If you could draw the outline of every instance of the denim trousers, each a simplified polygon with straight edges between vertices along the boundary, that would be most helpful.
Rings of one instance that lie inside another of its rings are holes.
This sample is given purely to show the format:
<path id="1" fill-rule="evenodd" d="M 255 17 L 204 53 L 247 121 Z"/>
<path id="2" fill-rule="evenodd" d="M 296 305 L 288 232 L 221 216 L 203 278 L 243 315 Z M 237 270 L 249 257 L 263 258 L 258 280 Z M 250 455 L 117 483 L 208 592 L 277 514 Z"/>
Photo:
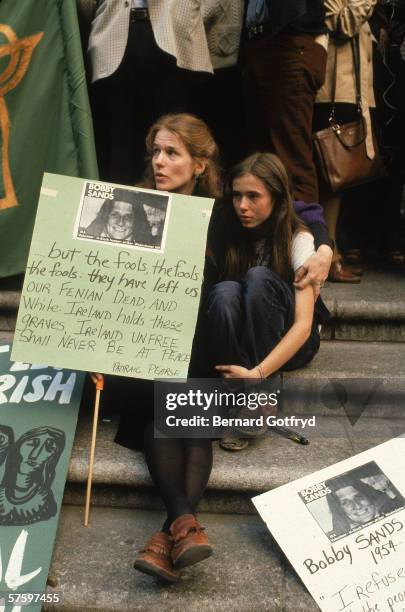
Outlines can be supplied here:
<path id="1" fill-rule="evenodd" d="M 263 360 L 275 347 L 293 324 L 295 311 L 294 289 L 274 272 L 263 266 L 257 266 L 249 269 L 242 281 L 223 281 L 214 285 L 210 291 L 207 302 L 207 324 L 209 329 L 211 353 L 215 365 L 238 365 L 251 369 Z M 310 336 L 297 352 L 281 369 L 287 371 L 301 368 L 310 362 L 319 349 L 320 339 L 317 325 L 314 320 Z"/>

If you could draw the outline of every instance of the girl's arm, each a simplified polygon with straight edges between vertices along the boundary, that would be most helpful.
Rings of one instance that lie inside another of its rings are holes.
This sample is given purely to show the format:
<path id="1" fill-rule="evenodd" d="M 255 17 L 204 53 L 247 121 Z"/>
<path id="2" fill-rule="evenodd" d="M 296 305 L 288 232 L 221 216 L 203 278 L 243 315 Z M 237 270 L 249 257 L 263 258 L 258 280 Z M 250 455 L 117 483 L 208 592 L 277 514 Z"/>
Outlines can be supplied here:
<path id="1" fill-rule="evenodd" d="M 295 211 L 308 227 L 314 238 L 314 244 L 315 252 L 306 259 L 301 267 L 296 271 L 294 279 L 294 285 L 299 289 L 303 289 L 310 284 L 312 285 L 315 293 L 315 297 L 318 297 L 321 286 L 327 278 L 332 260 L 334 243 L 329 237 L 323 214 L 323 209 L 319 204 L 313 203 L 308 204 L 300 200 L 293 203 Z"/>
<path id="2" fill-rule="evenodd" d="M 373 12 L 374 7 L 377 3 L 377 0 L 325 0 L 326 18 L 325 22 L 328 28 L 340 38 L 350 38 L 358 34 L 363 24 L 369 20 Z"/>
<path id="3" fill-rule="evenodd" d="M 269 354 L 255 367 L 250 370 L 241 366 L 231 365 L 222 365 L 216 366 L 217 370 L 223 373 L 225 378 L 256 378 L 267 377 L 279 370 L 287 361 L 295 355 L 309 337 L 311 332 L 314 309 L 314 293 L 311 286 L 307 286 L 305 289 L 295 290 L 295 318 L 293 324 L 286 334 Z"/>

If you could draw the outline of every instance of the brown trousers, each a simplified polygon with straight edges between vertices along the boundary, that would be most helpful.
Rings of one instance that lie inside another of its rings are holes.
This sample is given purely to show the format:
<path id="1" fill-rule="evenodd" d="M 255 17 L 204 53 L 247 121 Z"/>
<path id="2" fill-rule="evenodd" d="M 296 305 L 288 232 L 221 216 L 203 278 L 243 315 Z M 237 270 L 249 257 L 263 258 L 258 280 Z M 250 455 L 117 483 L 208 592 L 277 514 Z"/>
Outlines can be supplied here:
<path id="1" fill-rule="evenodd" d="M 292 179 L 294 198 L 308 203 L 319 201 L 318 184 L 315 166 L 313 160 L 312 137 L 312 125 L 315 96 L 324 80 L 327 54 L 324 48 L 315 41 L 313 35 L 297 33 L 283 33 L 276 36 L 253 39 L 246 44 L 245 69 L 248 105 L 248 131 L 252 137 L 250 144 L 252 150 L 270 150 L 279 156 L 287 168 Z"/>

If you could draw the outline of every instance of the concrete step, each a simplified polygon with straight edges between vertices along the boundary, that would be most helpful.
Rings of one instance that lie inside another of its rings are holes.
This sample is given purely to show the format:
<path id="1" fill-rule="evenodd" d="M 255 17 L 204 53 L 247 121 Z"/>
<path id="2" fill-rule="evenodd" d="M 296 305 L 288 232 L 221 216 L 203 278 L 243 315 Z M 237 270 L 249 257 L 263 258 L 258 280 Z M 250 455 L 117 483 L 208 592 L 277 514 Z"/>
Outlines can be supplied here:
<path id="1" fill-rule="evenodd" d="M 283 387 L 285 396 L 284 409 L 285 414 L 307 414 L 344 416 L 349 415 L 355 417 L 361 414 L 365 416 L 392 418 L 405 416 L 405 343 L 329 341 L 321 343 L 320 351 L 308 366 L 296 371 L 283 374 Z"/>
<path id="2" fill-rule="evenodd" d="M 164 520 L 163 513 L 113 508 L 92 508 L 89 528 L 82 527 L 83 513 L 78 507 L 63 506 L 51 570 L 58 583 L 54 589 L 48 588 L 47 592 L 62 592 L 63 604 L 43 606 L 43 610 L 62 612 L 80 610 L 178 612 L 185 609 L 189 612 L 228 612 L 232 610 L 240 612 L 315 612 L 318 608 L 278 547 L 259 516 L 235 516 L 223 514 L 200 514 L 199 519 L 206 528 L 215 554 L 205 561 L 183 570 L 179 582 L 172 586 L 136 571 L 132 567 L 136 554 L 152 533 L 160 528 Z"/>
<path id="3" fill-rule="evenodd" d="M 376 268 L 367 269 L 360 284 L 354 285 L 326 283 L 322 293 L 323 298 L 331 313 L 331 321 L 323 327 L 322 336 L 326 340 L 405 342 L 405 283 L 402 275 Z M 20 298 L 21 279 L 0 279 L 0 331 L 12 331 L 15 327 L 16 315 Z"/>
<path id="4" fill-rule="evenodd" d="M 331 313 L 331 320 L 323 329 L 323 339 L 354 341 L 377 341 L 400 342 L 405 341 L 405 284 L 403 274 L 396 273 L 375 267 L 366 270 L 360 284 L 356 285 L 332 283 L 326 283 L 322 292 L 322 296 Z"/>
<path id="5" fill-rule="evenodd" d="M 370 343 L 332 342 L 323 344 L 319 355 L 310 366 L 298 372 L 284 375 L 284 387 L 293 389 L 281 415 L 316 415 L 316 428 L 301 431 L 310 441 L 309 446 L 301 446 L 271 432 L 263 438 L 252 441 L 248 449 L 239 453 L 228 453 L 219 448 L 218 442 L 214 442 L 214 467 L 202 508 L 208 511 L 246 513 L 253 511 L 250 497 L 337 462 L 400 434 L 405 431 L 405 414 L 403 410 L 405 362 L 403 345 L 396 343 Z M 161 508 L 161 502 L 154 490 L 141 452 L 129 450 L 113 443 L 119 416 L 107 411 L 100 420 L 94 470 L 93 500 L 96 505 L 147 508 Z M 69 472 L 65 503 L 83 504 L 88 469 L 88 453 L 90 442 L 92 412 L 90 407 L 81 411 Z M 380 383 L 375 397 L 370 394 L 376 383 Z M 348 400 L 342 408 L 342 394 L 346 392 Z M 331 378 L 334 395 L 329 393 Z M 4 339 L 10 339 L 11 334 L 3 333 Z M 357 393 L 361 402 L 352 399 Z M 366 402 L 368 407 L 360 414 Z M 340 385 L 337 392 L 333 384 Z"/>
<path id="6" fill-rule="evenodd" d="M 312 415 L 337 416 L 357 418 L 361 415 L 369 417 L 400 418 L 405 416 L 405 343 L 373 342 L 359 342 L 332 341 L 321 343 L 320 351 L 308 366 L 296 371 L 282 374 L 284 397 L 282 412 L 286 415 Z M 13 332 L 0 332 L 0 341 L 12 342 Z"/>
<path id="7" fill-rule="evenodd" d="M 342 460 L 403 433 L 405 429 L 405 419 L 391 419 L 362 417 L 354 426 L 346 417 L 327 417 L 317 416 L 315 428 L 296 428 L 311 441 L 308 446 L 297 444 L 272 432 L 261 438 L 253 440 L 245 451 L 234 453 L 226 452 L 219 447 L 218 441 L 214 443 L 214 465 L 206 493 L 201 505 L 202 511 L 217 512 L 248 513 L 254 512 L 250 499 L 253 495 L 261 493 Z M 93 476 L 93 503 L 97 506 L 107 506 L 146 508 L 162 508 L 162 504 L 153 487 L 142 452 L 127 449 L 113 442 L 118 419 L 109 417 L 107 421 L 102 418 L 99 424 Z M 64 502 L 68 504 L 83 504 L 88 470 L 88 457 L 91 433 L 91 413 L 82 411 L 80 418 L 69 470 Z"/>

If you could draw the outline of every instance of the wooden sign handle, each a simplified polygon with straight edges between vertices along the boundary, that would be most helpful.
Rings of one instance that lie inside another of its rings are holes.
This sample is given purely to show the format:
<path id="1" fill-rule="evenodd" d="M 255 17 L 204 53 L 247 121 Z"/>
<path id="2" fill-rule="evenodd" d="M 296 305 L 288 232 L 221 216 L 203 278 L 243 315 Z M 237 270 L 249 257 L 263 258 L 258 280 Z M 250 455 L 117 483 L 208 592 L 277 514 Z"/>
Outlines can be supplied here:
<path id="1" fill-rule="evenodd" d="M 94 460 L 99 412 L 100 394 L 104 387 L 104 377 L 99 374 L 91 374 L 90 376 L 95 384 L 96 390 L 94 410 L 91 443 L 90 449 L 89 466 L 87 482 L 85 506 L 84 525 L 86 528 L 89 523 L 89 517 L 91 496 L 92 480 Z"/>

